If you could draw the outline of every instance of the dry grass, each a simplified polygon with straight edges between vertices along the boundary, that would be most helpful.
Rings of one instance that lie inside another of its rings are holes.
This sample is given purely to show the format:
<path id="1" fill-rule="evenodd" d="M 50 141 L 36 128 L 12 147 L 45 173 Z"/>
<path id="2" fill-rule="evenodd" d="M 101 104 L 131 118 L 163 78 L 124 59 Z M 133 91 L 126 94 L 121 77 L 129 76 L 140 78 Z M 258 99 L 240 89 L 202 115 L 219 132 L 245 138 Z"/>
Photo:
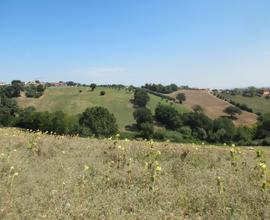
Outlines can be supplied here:
<path id="1" fill-rule="evenodd" d="M 270 188 L 262 189 L 262 180 L 258 166 L 260 160 L 267 159 L 266 166 L 270 166 L 269 161 L 270 151 L 264 148 L 265 155 L 260 158 L 256 158 L 256 150 L 261 148 L 232 148 L 237 151 L 232 158 L 230 152 L 231 147 L 222 147 L 160 143 L 139 142 L 89 139 L 85 138 L 53 136 L 41 134 L 30 134 L 14 129 L 0 129 L 0 219 L 162 219 L 270 219 Z M 233 161 L 236 166 L 231 166 Z"/>
<path id="2" fill-rule="evenodd" d="M 210 93 L 206 90 L 180 90 L 178 91 L 170 94 L 170 96 L 175 97 L 179 93 L 185 93 L 186 97 L 186 100 L 183 104 L 189 108 L 192 109 L 195 105 L 199 105 L 204 108 L 204 113 L 211 118 L 214 119 L 218 118 L 222 116 L 226 116 L 227 114 L 223 112 L 225 108 L 226 108 L 231 105 L 231 104 L 223 100 L 219 99 Z M 243 111 L 236 121 L 235 120 L 236 125 L 246 125 L 255 124 L 257 120 L 257 116 L 255 114 L 244 111 Z"/>

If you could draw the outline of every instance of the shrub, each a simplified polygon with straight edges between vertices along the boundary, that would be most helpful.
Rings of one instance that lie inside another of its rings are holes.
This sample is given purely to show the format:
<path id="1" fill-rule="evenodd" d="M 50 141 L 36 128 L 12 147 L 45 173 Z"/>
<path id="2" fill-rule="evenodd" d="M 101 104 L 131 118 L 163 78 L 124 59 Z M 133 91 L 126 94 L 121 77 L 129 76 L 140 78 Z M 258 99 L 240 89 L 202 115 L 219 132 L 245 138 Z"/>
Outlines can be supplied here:
<path id="1" fill-rule="evenodd" d="M 101 91 L 100 94 L 102 96 L 106 95 L 105 94 L 105 91 Z"/>

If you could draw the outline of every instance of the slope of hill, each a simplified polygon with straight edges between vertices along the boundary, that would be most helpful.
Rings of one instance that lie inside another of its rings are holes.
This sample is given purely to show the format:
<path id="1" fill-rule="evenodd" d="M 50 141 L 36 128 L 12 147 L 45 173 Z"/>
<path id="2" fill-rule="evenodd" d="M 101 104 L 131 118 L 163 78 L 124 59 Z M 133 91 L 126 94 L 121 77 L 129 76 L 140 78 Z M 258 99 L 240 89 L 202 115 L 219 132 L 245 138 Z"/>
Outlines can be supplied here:
<path id="1" fill-rule="evenodd" d="M 227 114 L 223 112 L 225 108 L 231 105 L 231 104 L 223 100 L 219 99 L 210 93 L 206 90 L 180 90 L 178 91 L 170 94 L 171 97 L 175 97 L 179 93 L 185 93 L 186 97 L 186 101 L 183 104 L 187 107 L 191 109 L 196 105 L 200 105 L 204 110 L 204 113 L 210 117 L 210 118 L 215 119 L 222 116 L 226 116 Z M 243 111 L 236 121 L 237 126 L 238 125 L 248 125 L 256 123 L 257 117 L 255 114 L 244 111 Z"/>
<path id="2" fill-rule="evenodd" d="M 133 98 L 133 93 L 125 91 L 124 89 L 118 90 L 115 89 L 98 87 L 92 92 L 90 88 L 84 87 L 49 87 L 45 92 L 43 96 L 37 99 L 31 98 L 21 97 L 17 98 L 18 104 L 22 107 L 34 106 L 38 111 L 47 111 L 52 112 L 56 111 L 61 110 L 68 114 L 76 114 L 81 113 L 88 107 L 97 106 L 97 105 L 105 107 L 111 112 L 115 115 L 118 124 L 120 129 L 124 130 L 125 126 L 134 123 L 133 114 L 134 109 L 132 104 L 129 100 Z M 148 105 L 152 112 L 153 112 L 159 101 L 165 104 L 170 104 L 156 96 L 150 94 L 150 101 Z M 183 112 L 188 111 L 183 105 L 177 104 L 173 104 L 178 111 Z M 103 96 L 100 96 L 100 91 L 104 91 L 107 93 Z"/>
<path id="3" fill-rule="evenodd" d="M 250 148 L 234 148 L 237 160 L 230 157 L 230 147 L 223 147 L 128 141 L 101 140 L 84 138 L 72 137 L 51 136 L 38 133 L 34 134 L 25 133 L 15 129 L 0 129 L 0 219 L 143 219 L 270 219 L 270 201 L 269 184 L 263 191 L 260 164 L 261 157 L 256 159 L 256 149 Z M 269 167 L 270 152 L 265 147 L 264 152 L 266 160 L 265 166 Z M 237 153 L 241 149 L 241 154 Z M 235 162 L 233 167 L 231 162 Z"/>
<path id="4" fill-rule="evenodd" d="M 270 113 L 270 100 L 265 98 L 266 97 L 257 97 L 259 96 L 251 97 L 245 97 L 241 95 L 236 95 L 234 96 L 229 94 L 221 93 L 222 96 L 227 99 L 231 99 L 231 100 L 241 104 L 245 104 L 249 107 L 253 109 L 254 112 L 266 113 Z"/>

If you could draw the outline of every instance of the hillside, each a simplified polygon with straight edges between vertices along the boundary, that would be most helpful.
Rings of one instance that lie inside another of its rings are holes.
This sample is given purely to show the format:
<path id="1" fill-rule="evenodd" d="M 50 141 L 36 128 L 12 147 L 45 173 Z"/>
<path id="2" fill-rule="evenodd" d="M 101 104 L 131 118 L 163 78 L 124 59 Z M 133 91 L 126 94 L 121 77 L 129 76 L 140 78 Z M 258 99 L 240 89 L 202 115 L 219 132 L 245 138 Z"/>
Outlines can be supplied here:
<path id="1" fill-rule="evenodd" d="M 227 99 L 231 99 L 231 100 L 241 104 L 245 104 L 249 107 L 253 109 L 254 112 L 266 113 L 270 113 L 270 100 L 265 98 L 266 97 L 260 97 L 256 96 L 252 97 L 245 97 L 241 95 L 232 95 L 224 93 L 221 93 L 221 95 Z"/>
<path id="2" fill-rule="evenodd" d="M 270 219 L 270 199 L 269 184 L 263 192 L 259 162 L 263 157 L 267 159 L 266 167 L 270 165 L 269 161 L 270 151 L 265 148 L 262 158 L 256 158 L 256 148 L 233 148 L 233 158 L 230 153 L 231 147 L 223 147 L 128 141 L 101 140 L 73 137 L 52 136 L 39 133 L 35 134 L 25 133 L 16 129 L 0 129 L 0 219 L 135 219 Z"/>
<path id="3" fill-rule="evenodd" d="M 92 92 L 89 87 L 49 87 L 45 92 L 43 96 L 37 99 L 33 98 L 27 98 L 23 96 L 18 98 L 17 97 L 18 104 L 22 107 L 34 106 L 38 111 L 47 111 L 52 112 L 56 111 L 61 110 L 68 114 L 76 114 L 81 113 L 88 107 L 97 106 L 97 105 L 105 107 L 114 114 L 117 120 L 120 130 L 124 130 L 126 125 L 130 125 L 134 123 L 133 114 L 134 109 L 132 104 L 129 100 L 133 98 L 133 92 L 128 92 L 123 89 L 119 90 L 108 88 L 104 88 L 98 87 Z M 164 100 L 156 96 L 149 94 L 150 100 L 148 106 L 151 110 L 153 112 L 158 103 L 169 104 Z M 182 105 L 178 104 L 174 104 L 175 108 L 181 112 L 185 112 L 189 110 Z M 107 93 L 103 96 L 100 96 L 100 91 L 104 90 Z M 83 91 L 80 94 L 79 90 Z"/>
<path id="4" fill-rule="evenodd" d="M 225 108 L 231 105 L 231 104 L 223 100 L 219 99 L 210 93 L 206 90 L 180 90 L 178 91 L 170 94 L 171 97 L 175 97 L 179 93 L 185 93 L 186 97 L 186 101 L 183 103 L 187 108 L 192 109 L 195 105 L 199 105 L 204 109 L 204 113 L 208 116 L 213 119 L 215 119 L 222 116 L 226 116 L 226 113 L 223 112 Z M 258 117 L 254 114 L 244 111 L 243 111 L 236 121 L 236 125 L 248 125 L 256 123 L 256 118 Z"/>

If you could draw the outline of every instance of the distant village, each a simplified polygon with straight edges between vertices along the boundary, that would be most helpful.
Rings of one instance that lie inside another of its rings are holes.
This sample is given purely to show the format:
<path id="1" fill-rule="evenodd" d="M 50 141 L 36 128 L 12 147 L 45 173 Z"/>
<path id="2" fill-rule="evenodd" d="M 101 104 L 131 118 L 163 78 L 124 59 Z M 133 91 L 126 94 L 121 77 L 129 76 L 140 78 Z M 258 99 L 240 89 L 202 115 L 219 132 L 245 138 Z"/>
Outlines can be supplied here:
<path id="1" fill-rule="evenodd" d="M 67 83 L 63 82 L 64 81 L 54 82 L 44 82 L 37 80 L 33 81 L 21 82 L 26 86 L 31 86 L 29 85 L 38 86 L 38 85 L 49 86 L 56 87 L 67 86 Z M 10 83 L 0 82 L 0 86 L 11 85 Z"/>

